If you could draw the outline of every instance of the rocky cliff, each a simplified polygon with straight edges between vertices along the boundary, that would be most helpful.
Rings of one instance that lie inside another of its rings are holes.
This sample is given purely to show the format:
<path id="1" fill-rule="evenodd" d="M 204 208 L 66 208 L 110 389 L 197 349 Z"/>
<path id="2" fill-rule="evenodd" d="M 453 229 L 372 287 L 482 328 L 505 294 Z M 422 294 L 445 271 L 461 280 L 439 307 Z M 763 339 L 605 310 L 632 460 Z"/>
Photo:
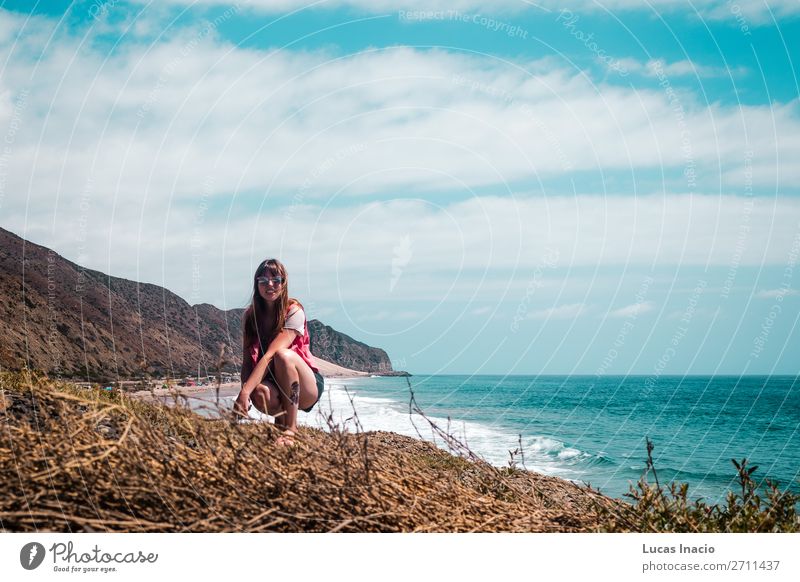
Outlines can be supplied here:
<path id="1" fill-rule="evenodd" d="M 317 320 L 310 320 L 309 325 L 309 332 L 311 343 L 311 353 L 344 367 L 379 374 L 388 374 L 393 373 L 391 362 L 386 352 L 382 349 L 369 346 L 333 329 Z"/>

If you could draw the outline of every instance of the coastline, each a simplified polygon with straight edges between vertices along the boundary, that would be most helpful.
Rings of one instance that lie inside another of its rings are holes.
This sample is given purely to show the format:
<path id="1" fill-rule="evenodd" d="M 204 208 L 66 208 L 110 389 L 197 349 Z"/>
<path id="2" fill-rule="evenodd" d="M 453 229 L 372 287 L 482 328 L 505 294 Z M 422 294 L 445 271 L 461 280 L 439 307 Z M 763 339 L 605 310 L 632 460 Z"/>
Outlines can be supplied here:
<path id="1" fill-rule="evenodd" d="M 618 443 L 607 442 L 598 446 L 580 441 L 584 425 L 602 429 L 601 419 L 584 422 L 586 415 L 598 408 L 589 401 L 582 411 L 574 412 L 576 420 L 558 430 L 516 428 L 513 419 L 500 423 L 491 414 L 491 403 L 484 403 L 478 415 L 466 400 L 475 390 L 465 390 L 460 402 L 454 398 L 451 383 L 462 384 L 465 380 L 420 376 L 415 380 L 426 387 L 416 395 L 422 414 L 409 414 L 409 393 L 405 379 L 378 378 L 346 369 L 337 369 L 338 374 L 327 376 L 324 396 L 310 413 L 300 412 L 297 420 L 301 425 L 330 432 L 334 426 L 353 431 L 383 431 L 430 442 L 449 451 L 451 437 L 469 445 L 470 450 L 495 467 L 502 468 L 516 462 L 538 473 L 561 478 L 577 483 L 590 483 L 600 491 L 617 499 L 624 499 L 632 484 L 639 480 L 645 467 L 644 431 L 654 442 L 659 475 L 667 475 L 670 481 L 690 483 L 690 497 L 704 499 L 712 503 L 724 503 L 736 475 L 728 458 L 751 459 L 761 466 L 770 463 L 770 471 L 759 470 L 757 478 L 774 480 L 787 492 L 800 493 L 800 489 L 790 475 L 797 470 L 784 461 L 797 456 L 788 454 L 782 456 L 783 467 L 767 451 L 755 449 L 743 436 L 730 445 L 731 454 L 718 456 L 714 447 L 699 448 L 686 439 L 670 440 L 661 432 L 630 421 Z M 222 387 L 217 403 L 214 387 L 186 390 L 184 394 L 163 392 L 155 399 L 162 404 L 188 407 L 208 419 L 226 417 L 239 390 L 239 384 L 231 383 Z M 524 376 L 514 382 L 503 379 L 506 400 L 522 393 L 563 394 L 566 399 L 560 410 L 574 411 L 568 396 L 583 387 L 581 380 L 569 382 L 563 377 L 527 381 Z M 496 378 L 487 376 L 473 379 L 496 395 L 496 408 L 505 402 Z M 689 454 L 699 458 L 710 457 L 712 461 L 698 469 L 680 460 L 690 446 Z M 782 393 L 780 382 L 769 388 L 756 382 L 762 401 L 769 404 L 772 392 Z M 724 391 L 726 384 L 702 379 L 707 401 L 713 401 L 714 387 Z M 273 422 L 272 418 L 251 408 L 249 412 L 250 422 Z M 604 408 L 611 418 L 617 408 L 628 406 L 626 398 L 619 398 L 613 408 Z M 746 402 L 748 382 L 739 383 L 740 401 Z M 680 379 L 684 392 L 691 392 L 694 386 L 690 380 Z M 525 419 L 526 408 L 515 408 L 518 417 Z M 556 415 L 560 406 L 555 399 L 549 406 Z M 599 386 L 595 392 L 602 404 L 606 401 Z M 609 378 L 609 385 L 613 390 L 621 380 Z M 440 394 L 450 394 L 448 402 L 443 401 Z M 696 428 L 687 424 L 687 436 Z M 542 413 L 532 408 L 531 418 Z M 664 390 L 672 392 L 673 388 L 666 383 Z M 486 422 L 487 412 L 495 421 Z"/>
<path id="2" fill-rule="evenodd" d="M 127 396 L 145 401 L 153 401 L 154 396 L 159 402 L 166 402 L 183 397 L 191 397 L 201 399 L 216 397 L 216 388 L 214 384 L 202 386 L 173 386 L 169 388 L 159 388 L 151 390 L 140 390 L 128 393 Z M 370 376 L 370 373 L 358 371 L 342 367 L 312 355 L 319 371 L 325 379 L 343 380 Z M 239 381 L 220 384 L 219 398 L 235 396 L 238 394 L 241 385 Z"/>

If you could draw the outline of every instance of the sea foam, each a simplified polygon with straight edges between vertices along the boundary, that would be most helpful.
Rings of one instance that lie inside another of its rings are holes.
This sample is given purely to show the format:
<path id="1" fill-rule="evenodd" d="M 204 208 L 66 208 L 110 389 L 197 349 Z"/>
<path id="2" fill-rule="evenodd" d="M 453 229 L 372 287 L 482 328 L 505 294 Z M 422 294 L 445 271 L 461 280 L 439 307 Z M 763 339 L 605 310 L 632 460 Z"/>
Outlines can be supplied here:
<path id="1" fill-rule="evenodd" d="M 507 466 L 512 459 L 509 452 L 519 449 L 521 439 L 522 453 L 515 454 L 513 460 L 516 464 L 541 473 L 570 478 L 578 478 L 582 472 L 573 465 L 591 456 L 586 453 L 566 446 L 563 442 L 547 436 L 537 435 L 518 435 L 502 428 L 478 422 L 449 419 L 430 415 L 410 414 L 408 405 L 384 398 L 361 394 L 352 389 L 354 382 L 348 379 L 349 388 L 338 380 L 326 380 L 326 389 L 321 400 L 311 413 L 300 413 L 299 423 L 325 430 L 329 429 L 330 423 L 351 431 L 388 431 L 429 441 L 446 450 L 457 453 L 433 426 L 452 436 L 484 460 L 496 466 Z"/>

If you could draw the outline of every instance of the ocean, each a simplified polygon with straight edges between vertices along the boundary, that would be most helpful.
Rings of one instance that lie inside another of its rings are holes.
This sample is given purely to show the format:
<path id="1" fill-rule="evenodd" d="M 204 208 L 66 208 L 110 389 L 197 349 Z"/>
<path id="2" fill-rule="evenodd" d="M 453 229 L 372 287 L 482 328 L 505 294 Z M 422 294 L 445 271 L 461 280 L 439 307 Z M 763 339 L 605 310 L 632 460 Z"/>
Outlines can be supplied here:
<path id="1" fill-rule="evenodd" d="M 778 483 L 780 488 L 800 492 L 800 376 L 700 376 L 647 378 L 643 376 L 490 376 L 423 375 L 410 377 L 371 377 L 327 380 L 322 402 L 310 414 L 300 413 L 300 423 L 325 428 L 331 421 L 354 430 L 381 430 L 425 438 L 447 449 L 447 444 L 431 426 L 431 422 L 467 445 L 471 451 L 498 467 L 512 464 L 549 475 L 586 483 L 606 494 L 620 499 L 644 472 L 646 460 L 646 437 L 654 443 L 653 458 L 661 485 L 674 480 L 689 483 L 689 496 L 712 502 L 724 501 L 724 492 L 736 487 L 736 471 L 730 459 L 746 459 L 758 468 L 753 476 L 758 482 L 766 477 Z M 408 413 L 412 389 L 416 403 L 426 416 Z"/>

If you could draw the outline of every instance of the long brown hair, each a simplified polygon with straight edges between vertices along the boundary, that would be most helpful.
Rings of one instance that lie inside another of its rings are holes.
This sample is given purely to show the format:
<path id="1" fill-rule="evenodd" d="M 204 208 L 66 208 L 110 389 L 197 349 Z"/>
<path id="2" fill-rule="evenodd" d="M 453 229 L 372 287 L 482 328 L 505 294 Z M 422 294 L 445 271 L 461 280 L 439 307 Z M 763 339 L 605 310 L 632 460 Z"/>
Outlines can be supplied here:
<path id="1" fill-rule="evenodd" d="M 288 298 L 288 279 L 285 267 L 279 260 L 272 258 L 261 262 L 255 272 L 253 278 L 253 290 L 252 301 L 243 314 L 243 349 L 246 351 L 256 343 L 260 345 L 261 353 L 265 352 L 270 342 L 284 328 L 287 310 L 291 304 L 300 304 L 297 300 Z M 262 298 L 259 292 L 257 279 L 262 276 L 271 277 L 279 277 L 283 279 L 282 288 L 273 313 L 271 317 L 268 313 L 266 301 Z"/>

